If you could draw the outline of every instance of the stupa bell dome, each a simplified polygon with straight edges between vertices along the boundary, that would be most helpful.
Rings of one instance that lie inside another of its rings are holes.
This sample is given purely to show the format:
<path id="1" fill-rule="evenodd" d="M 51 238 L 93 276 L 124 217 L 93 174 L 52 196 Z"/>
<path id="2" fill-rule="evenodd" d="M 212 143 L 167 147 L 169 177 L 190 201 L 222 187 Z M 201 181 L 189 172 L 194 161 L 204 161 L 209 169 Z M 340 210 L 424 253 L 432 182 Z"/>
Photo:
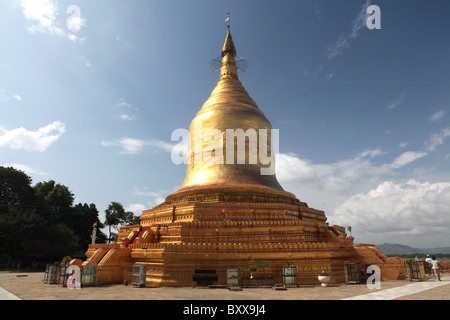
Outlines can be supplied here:
<path id="1" fill-rule="evenodd" d="M 272 135 L 272 128 L 271 124 L 246 91 L 239 79 L 235 60 L 236 49 L 228 26 L 226 37 L 221 51 L 222 61 L 219 81 L 209 97 L 190 124 L 190 151 L 185 180 L 177 192 L 167 197 L 172 199 L 183 195 L 202 192 L 218 192 L 222 191 L 231 192 L 258 192 L 276 194 L 296 199 L 291 193 L 285 192 L 277 180 L 275 173 L 275 157 L 272 145 Z M 273 168 L 272 174 L 265 174 L 264 169 Z"/>

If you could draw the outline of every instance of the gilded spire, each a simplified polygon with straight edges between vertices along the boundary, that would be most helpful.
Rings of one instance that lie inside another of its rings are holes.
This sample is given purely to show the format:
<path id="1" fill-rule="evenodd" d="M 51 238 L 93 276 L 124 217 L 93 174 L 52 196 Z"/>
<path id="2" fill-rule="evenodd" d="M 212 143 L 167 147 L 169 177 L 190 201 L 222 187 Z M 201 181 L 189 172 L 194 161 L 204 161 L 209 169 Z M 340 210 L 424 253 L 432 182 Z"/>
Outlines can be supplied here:
<path id="1" fill-rule="evenodd" d="M 261 174 L 274 165 L 276 145 L 272 146 L 272 128 L 269 121 L 251 98 L 239 80 L 235 58 L 236 52 L 228 26 L 225 42 L 222 51 L 222 64 L 220 78 L 216 86 L 191 123 L 189 130 L 190 134 L 190 151 L 185 179 L 176 193 L 169 195 L 166 199 L 175 199 L 191 194 L 211 193 L 216 192 L 227 195 L 238 194 L 245 192 L 270 194 L 295 199 L 295 195 L 285 192 L 274 174 Z M 270 164 L 265 160 L 270 153 Z M 241 136 L 233 136 L 233 132 L 238 132 Z M 269 131 L 270 138 L 266 137 Z M 258 145 L 252 144 L 258 141 Z M 255 134 L 250 138 L 251 133 Z"/>
<path id="2" fill-rule="evenodd" d="M 238 79 L 238 75 L 237 71 L 236 64 L 234 57 L 236 56 L 236 49 L 234 44 L 232 38 L 230 31 L 230 18 L 228 12 L 226 22 L 228 23 L 227 28 L 227 33 L 222 49 L 221 56 L 223 57 L 222 61 L 221 74 L 220 79 L 232 78 L 233 79 Z"/>
<path id="3" fill-rule="evenodd" d="M 233 54 L 231 55 L 236 56 L 236 49 L 234 45 L 230 31 L 230 20 L 229 13 L 227 13 L 227 19 L 225 20 L 228 24 L 227 27 L 227 33 L 223 46 L 221 54 L 223 58 L 227 53 Z"/>

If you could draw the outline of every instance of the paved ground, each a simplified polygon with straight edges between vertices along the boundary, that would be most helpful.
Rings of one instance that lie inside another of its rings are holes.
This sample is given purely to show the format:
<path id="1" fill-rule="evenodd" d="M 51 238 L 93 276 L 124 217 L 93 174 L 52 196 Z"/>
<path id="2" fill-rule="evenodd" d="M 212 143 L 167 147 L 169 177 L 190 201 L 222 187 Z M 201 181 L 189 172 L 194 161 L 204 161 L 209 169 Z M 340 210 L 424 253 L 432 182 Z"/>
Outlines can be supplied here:
<path id="1" fill-rule="evenodd" d="M 244 288 L 240 291 L 233 291 L 223 288 L 194 288 L 190 287 L 180 288 L 135 288 L 131 286 L 115 285 L 88 287 L 76 290 L 43 283 L 44 273 L 22 273 L 2 271 L 0 275 L 0 300 L 137 300 L 187 300 L 191 301 L 200 300 L 394 300 L 450 300 L 450 274 L 443 274 L 441 283 L 432 278 L 419 282 L 397 281 L 382 281 L 380 289 L 369 289 L 365 284 L 351 285 L 331 285 L 327 287 L 313 286 L 302 286 L 285 290 L 276 290 L 272 288 Z"/>

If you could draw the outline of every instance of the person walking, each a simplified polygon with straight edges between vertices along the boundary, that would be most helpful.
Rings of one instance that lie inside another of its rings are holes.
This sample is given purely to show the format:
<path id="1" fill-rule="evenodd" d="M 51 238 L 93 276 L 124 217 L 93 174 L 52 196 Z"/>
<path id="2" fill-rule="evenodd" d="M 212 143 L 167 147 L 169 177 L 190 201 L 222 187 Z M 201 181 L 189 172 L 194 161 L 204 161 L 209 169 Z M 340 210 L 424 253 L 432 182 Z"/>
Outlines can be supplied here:
<path id="1" fill-rule="evenodd" d="M 438 261 L 433 255 L 431 263 L 434 274 L 438 281 L 442 281 L 440 279 L 440 269 L 441 267 L 439 259 Z"/>

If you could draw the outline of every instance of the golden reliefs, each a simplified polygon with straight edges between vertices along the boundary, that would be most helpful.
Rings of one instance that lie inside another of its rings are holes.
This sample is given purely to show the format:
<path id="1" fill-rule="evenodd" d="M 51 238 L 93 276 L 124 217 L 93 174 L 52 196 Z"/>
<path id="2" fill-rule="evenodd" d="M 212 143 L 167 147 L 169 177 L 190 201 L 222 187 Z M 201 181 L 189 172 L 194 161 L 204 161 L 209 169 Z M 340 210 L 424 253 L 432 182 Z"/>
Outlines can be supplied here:
<path id="1" fill-rule="evenodd" d="M 166 197 L 165 202 L 142 213 L 140 225 L 121 227 L 116 244 L 90 244 L 85 265 L 98 265 L 98 283 L 120 283 L 127 279 L 131 281 L 130 265 L 146 266 L 146 286 L 226 285 L 228 280 L 227 275 L 230 270 L 238 271 L 238 285 L 318 284 L 318 274 L 324 271 L 331 276 L 330 283 L 349 283 L 349 266 L 361 266 L 369 261 L 380 266 L 383 277 L 393 279 L 401 278 L 405 273 L 396 260 L 390 260 L 370 244 L 353 247 L 353 237 L 347 237 L 344 227 L 335 226 L 329 227 L 324 212 L 311 208 L 281 187 L 273 171 L 275 142 L 272 127 L 264 114 L 250 97 L 239 80 L 235 61 L 236 49 L 228 26 L 227 34 L 222 51 L 222 64 L 219 82 L 190 125 L 191 145 L 185 180 L 176 192 Z"/>

